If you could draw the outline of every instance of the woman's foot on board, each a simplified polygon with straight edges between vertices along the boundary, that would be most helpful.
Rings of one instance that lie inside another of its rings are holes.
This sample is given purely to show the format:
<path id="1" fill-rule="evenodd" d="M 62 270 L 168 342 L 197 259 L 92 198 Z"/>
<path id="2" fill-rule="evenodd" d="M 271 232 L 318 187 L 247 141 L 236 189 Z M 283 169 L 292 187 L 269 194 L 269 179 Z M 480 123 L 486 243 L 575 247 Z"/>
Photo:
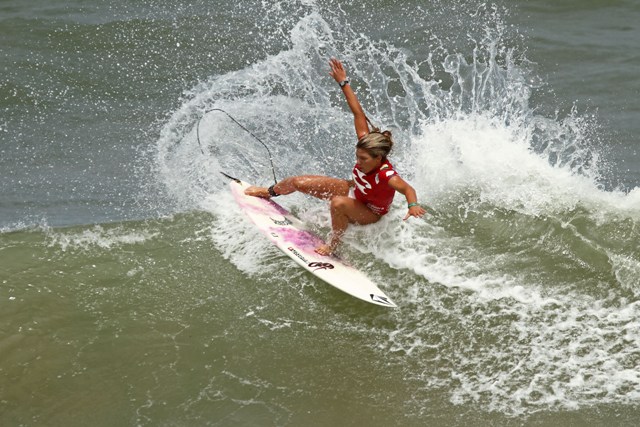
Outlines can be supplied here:
<path id="1" fill-rule="evenodd" d="M 267 199 L 271 197 L 267 188 L 263 187 L 251 186 L 246 189 L 245 188 L 244 194 L 250 196 L 256 197 L 267 198 Z"/>
<path id="2" fill-rule="evenodd" d="M 324 244 L 319 246 L 314 250 L 314 251 L 320 255 L 327 256 L 331 255 L 332 254 L 334 250 L 330 245 Z"/>

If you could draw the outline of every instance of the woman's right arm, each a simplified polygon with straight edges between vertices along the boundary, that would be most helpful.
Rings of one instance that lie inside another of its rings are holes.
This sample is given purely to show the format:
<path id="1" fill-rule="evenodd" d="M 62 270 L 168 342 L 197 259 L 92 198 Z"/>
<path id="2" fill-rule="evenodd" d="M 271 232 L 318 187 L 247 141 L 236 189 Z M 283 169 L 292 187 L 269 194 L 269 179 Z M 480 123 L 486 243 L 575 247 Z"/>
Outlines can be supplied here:
<path id="1" fill-rule="evenodd" d="M 354 123 L 356 132 L 358 139 L 362 138 L 369 133 L 369 128 L 365 114 L 356 96 L 349 83 L 347 83 L 341 87 L 347 101 L 348 105 L 354 116 Z M 346 71 L 339 59 L 331 58 L 330 63 L 331 70 L 330 75 L 339 83 L 346 81 L 347 77 Z"/>

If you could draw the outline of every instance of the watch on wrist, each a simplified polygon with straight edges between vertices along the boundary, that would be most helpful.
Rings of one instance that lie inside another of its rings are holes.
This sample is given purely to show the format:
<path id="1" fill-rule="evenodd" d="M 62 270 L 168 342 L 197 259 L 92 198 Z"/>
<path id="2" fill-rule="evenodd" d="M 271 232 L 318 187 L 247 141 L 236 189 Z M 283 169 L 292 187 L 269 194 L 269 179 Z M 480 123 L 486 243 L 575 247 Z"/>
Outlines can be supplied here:
<path id="1" fill-rule="evenodd" d="M 339 81 L 339 86 L 342 88 L 346 85 L 350 83 L 349 79 L 348 78 L 344 80 L 340 82 Z"/>

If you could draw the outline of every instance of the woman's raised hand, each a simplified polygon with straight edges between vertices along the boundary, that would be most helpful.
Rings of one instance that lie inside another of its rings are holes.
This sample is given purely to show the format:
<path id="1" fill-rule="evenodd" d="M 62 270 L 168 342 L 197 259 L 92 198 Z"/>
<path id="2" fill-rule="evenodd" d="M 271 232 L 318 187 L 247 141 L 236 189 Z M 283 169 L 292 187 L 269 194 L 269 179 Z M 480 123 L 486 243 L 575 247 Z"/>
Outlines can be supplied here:
<path id="1" fill-rule="evenodd" d="M 331 68 L 330 75 L 339 83 L 347 79 L 347 74 L 345 70 L 341 61 L 335 58 L 330 58 L 329 64 Z"/>

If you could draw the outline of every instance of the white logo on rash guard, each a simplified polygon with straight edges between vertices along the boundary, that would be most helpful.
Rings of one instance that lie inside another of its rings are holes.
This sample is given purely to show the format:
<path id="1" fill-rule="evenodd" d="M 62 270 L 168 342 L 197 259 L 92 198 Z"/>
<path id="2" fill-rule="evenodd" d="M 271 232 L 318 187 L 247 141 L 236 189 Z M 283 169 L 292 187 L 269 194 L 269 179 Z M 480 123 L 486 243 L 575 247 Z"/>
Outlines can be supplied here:
<path id="1" fill-rule="evenodd" d="M 366 175 L 357 169 L 355 169 L 354 178 L 354 182 L 357 187 L 359 191 L 366 195 L 368 190 L 372 188 L 370 184 L 365 180 L 362 178 Z"/>

